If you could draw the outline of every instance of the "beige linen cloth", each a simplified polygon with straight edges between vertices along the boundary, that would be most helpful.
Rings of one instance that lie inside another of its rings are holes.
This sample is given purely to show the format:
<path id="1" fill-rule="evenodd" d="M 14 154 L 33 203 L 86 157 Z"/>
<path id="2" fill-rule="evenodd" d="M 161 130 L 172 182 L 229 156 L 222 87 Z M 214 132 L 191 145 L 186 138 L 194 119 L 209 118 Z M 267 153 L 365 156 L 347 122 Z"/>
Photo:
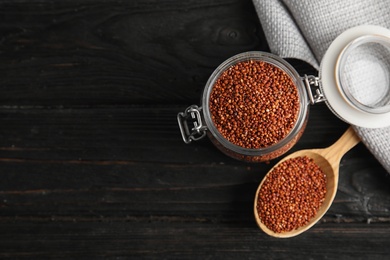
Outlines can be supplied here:
<path id="1" fill-rule="evenodd" d="M 285 58 L 296 58 L 305 61 L 318 70 L 323 56 L 334 39 L 340 34 L 349 28 L 364 24 L 377 25 L 390 29 L 390 0 L 384 0 L 278 0 L 252 0 L 257 12 L 268 42 L 271 52 Z M 372 129 L 353 126 L 355 130 L 362 140 L 362 141 L 390 174 L 390 127 Z"/>

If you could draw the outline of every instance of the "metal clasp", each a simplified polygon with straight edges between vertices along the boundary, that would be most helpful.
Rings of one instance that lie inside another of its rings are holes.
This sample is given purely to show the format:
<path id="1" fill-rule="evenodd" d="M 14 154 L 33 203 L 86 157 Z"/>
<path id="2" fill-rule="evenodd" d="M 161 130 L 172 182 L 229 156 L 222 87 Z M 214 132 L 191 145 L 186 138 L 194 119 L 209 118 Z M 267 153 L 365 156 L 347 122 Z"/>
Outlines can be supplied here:
<path id="1" fill-rule="evenodd" d="M 320 83 L 320 81 L 319 77 L 317 77 L 310 75 L 306 75 L 301 79 L 304 81 L 307 91 L 310 101 L 310 102 L 312 105 L 317 103 L 326 101 L 326 99 L 319 87 Z M 316 87 L 315 89 L 315 93 L 314 96 L 311 87 L 312 86 Z"/>
<path id="2" fill-rule="evenodd" d="M 206 134 L 207 127 L 203 125 L 200 110 L 201 112 L 202 108 L 195 105 L 193 105 L 189 107 L 183 112 L 178 113 L 177 118 L 180 130 L 182 135 L 183 141 L 187 144 L 191 143 L 193 140 L 196 141 L 202 139 Z M 189 123 L 193 123 L 193 127 L 189 127 Z"/>

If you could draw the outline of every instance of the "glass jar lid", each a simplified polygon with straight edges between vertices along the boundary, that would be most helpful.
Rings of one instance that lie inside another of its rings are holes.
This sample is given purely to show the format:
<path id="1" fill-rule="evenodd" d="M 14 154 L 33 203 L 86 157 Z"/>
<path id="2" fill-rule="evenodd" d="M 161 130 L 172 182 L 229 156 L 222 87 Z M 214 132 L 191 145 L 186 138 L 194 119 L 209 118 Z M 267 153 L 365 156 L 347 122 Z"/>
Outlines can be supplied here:
<path id="1" fill-rule="evenodd" d="M 322 61 L 319 74 L 321 90 L 326 99 L 326 103 L 332 111 L 342 119 L 353 125 L 369 128 L 376 128 L 390 126 L 390 30 L 382 27 L 369 25 L 364 25 L 349 29 L 343 33 L 334 40 L 325 54 Z"/>

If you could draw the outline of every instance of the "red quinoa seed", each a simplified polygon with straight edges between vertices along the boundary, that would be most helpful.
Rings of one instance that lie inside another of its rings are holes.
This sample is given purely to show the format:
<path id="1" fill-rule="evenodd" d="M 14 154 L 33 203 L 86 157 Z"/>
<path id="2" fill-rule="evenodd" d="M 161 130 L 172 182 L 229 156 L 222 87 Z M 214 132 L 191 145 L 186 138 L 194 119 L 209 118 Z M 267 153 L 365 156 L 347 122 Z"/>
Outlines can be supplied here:
<path id="1" fill-rule="evenodd" d="M 326 177 L 324 173 L 311 157 L 304 156 L 289 159 L 276 166 L 267 176 L 263 183 L 258 195 L 257 209 L 260 220 L 265 225 L 271 230 L 277 233 L 292 231 L 307 224 L 317 213 L 325 199 L 326 191 Z"/>
<path id="2" fill-rule="evenodd" d="M 269 63 L 262 61 L 243 61 L 232 66 L 223 72 L 217 80 L 211 92 L 209 105 L 212 119 L 216 127 L 223 137 L 232 143 L 244 148 L 256 149 L 268 147 L 273 145 L 285 138 L 295 125 L 298 115 L 300 105 L 297 88 L 289 75 L 279 68 Z"/>

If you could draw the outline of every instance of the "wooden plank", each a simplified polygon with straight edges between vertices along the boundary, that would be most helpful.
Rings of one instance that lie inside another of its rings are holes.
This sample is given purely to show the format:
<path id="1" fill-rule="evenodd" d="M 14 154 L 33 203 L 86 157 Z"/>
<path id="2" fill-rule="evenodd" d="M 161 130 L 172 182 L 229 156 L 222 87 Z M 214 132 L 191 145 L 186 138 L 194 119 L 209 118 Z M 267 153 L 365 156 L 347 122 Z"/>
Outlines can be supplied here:
<path id="1" fill-rule="evenodd" d="M 142 161 L 211 162 L 231 162 L 226 156 L 221 156 L 219 151 L 215 149 L 207 139 L 186 146 L 182 141 L 176 118 L 177 113 L 183 111 L 188 105 L 132 106 L 89 108 L 54 108 L 14 107 L 0 109 L 1 124 L 0 131 L 0 157 L 6 158 L 84 160 L 121 160 Z M 321 104 L 311 108 L 310 117 L 305 133 L 293 150 L 308 148 L 320 148 L 333 144 L 348 126 L 339 120 L 329 111 L 325 105 Z"/>
<path id="2" fill-rule="evenodd" d="M 7 161 L 3 159 L 0 165 L 0 171 L 3 180 L 0 184 L 1 210 L 0 215 L 3 220 L 12 221 L 13 218 L 29 218 L 47 220 L 52 219 L 106 219 L 135 220 L 139 217 L 141 222 L 150 217 L 173 217 L 194 219 L 198 218 L 213 222 L 253 222 L 252 204 L 257 186 L 271 165 L 267 165 L 263 168 L 258 165 L 213 163 L 207 164 L 189 164 L 166 162 L 99 161 L 57 160 L 40 161 L 30 160 Z M 345 158 L 342 165 L 338 192 L 335 200 L 324 221 L 329 222 L 359 222 L 385 223 L 389 222 L 390 199 L 389 180 L 379 173 L 381 169 L 373 163 L 366 165 L 367 161 L 357 150 Z M 372 174 L 377 169 L 378 174 Z"/>
<path id="3" fill-rule="evenodd" d="M 57 1 L 42 1 L 38 3 L 31 3 L 0 1 L 0 50 L 1 92 L 0 101 L 1 105 L 67 106 L 84 105 L 117 105 L 170 103 L 180 101 L 198 101 L 200 92 L 212 71 L 224 60 L 230 56 L 248 50 L 267 50 L 268 48 L 251 1 L 184 1 L 149 1 L 124 2 L 120 1 L 108 1 L 102 3 L 91 1 L 68 1 L 61 3 Z"/>
<path id="4" fill-rule="evenodd" d="M 59 259 L 104 258 L 117 258 L 126 257 L 148 259 L 172 258 L 179 259 L 204 259 L 225 258 L 256 259 L 260 258 L 273 259 L 287 258 L 292 259 L 305 259 L 309 258 L 322 259 L 326 258 L 335 259 L 364 259 L 368 257 L 372 259 L 386 259 L 390 251 L 389 246 L 390 230 L 388 225 L 349 224 L 321 224 L 298 237 L 291 239 L 281 239 L 271 238 L 255 228 L 253 223 L 245 226 L 238 226 L 234 224 L 198 223 L 176 223 L 169 225 L 163 222 L 152 221 L 148 223 L 106 222 L 60 222 L 32 223 L 20 221 L 14 224 L 6 224 L 0 223 L 0 229 L 5 231 L 0 234 L 0 257 L 5 258 L 38 258 L 47 257 Z M 17 245 L 11 241 L 18 241 Z"/>

